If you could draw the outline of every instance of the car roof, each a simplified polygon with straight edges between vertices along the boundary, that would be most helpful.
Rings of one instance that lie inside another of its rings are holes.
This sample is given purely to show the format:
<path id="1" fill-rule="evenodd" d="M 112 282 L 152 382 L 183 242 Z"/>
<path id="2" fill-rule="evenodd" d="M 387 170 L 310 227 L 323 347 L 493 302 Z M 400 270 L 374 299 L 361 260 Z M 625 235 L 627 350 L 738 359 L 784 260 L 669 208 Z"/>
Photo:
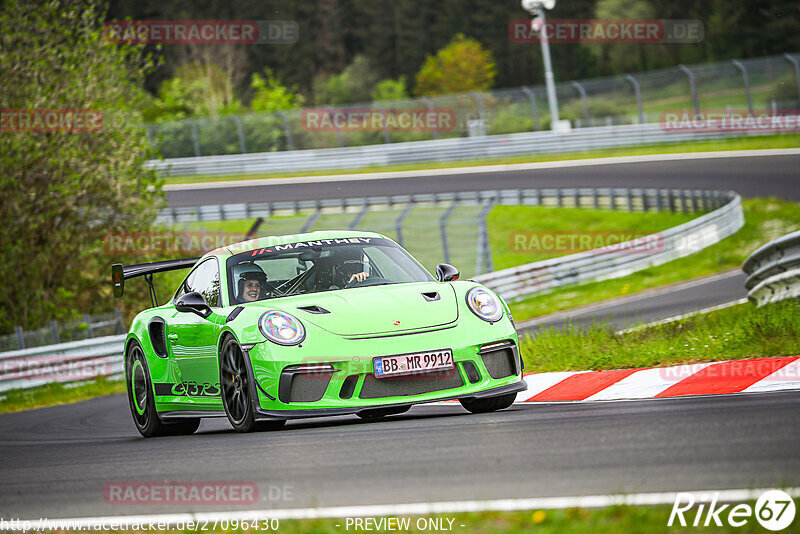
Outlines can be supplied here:
<path id="1" fill-rule="evenodd" d="M 222 247 L 208 252 L 203 256 L 222 256 L 226 257 L 246 251 L 278 245 L 328 239 L 338 239 L 364 237 L 367 238 L 385 238 L 386 236 L 374 232 L 370 232 L 346 230 L 333 230 L 331 231 L 318 231 L 303 233 L 278 236 L 266 236 Z"/>

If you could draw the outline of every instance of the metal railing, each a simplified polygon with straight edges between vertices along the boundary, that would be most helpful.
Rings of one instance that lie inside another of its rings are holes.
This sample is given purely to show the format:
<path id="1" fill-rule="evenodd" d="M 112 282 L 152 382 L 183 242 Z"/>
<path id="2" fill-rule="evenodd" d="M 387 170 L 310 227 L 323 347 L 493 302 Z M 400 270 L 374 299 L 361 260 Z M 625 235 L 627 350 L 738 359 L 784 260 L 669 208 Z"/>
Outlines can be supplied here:
<path id="1" fill-rule="evenodd" d="M 303 110 L 286 110 L 273 113 L 252 113 L 147 124 L 148 136 L 164 158 L 170 159 L 220 155 L 292 152 L 296 158 L 306 151 L 421 141 L 504 135 L 550 129 L 544 85 L 480 92 L 476 91 L 420 98 L 324 107 L 333 111 L 344 109 L 443 109 L 452 111 L 455 119 L 454 128 L 447 131 L 315 131 L 304 120 Z M 797 109 L 800 104 L 800 72 L 797 53 L 777 56 L 675 67 L 631 74 L 567 82 L 556 85 L 561 119 L 569 119 L 574 129 L 663 122 L 662 114 L 668 110 L 695 111 L 709 101 L 715 110 L 730 107 L 740 110 Z M 268 167 L 273 170 L 328 168 L 299 166 L 287 168 Z M 668 138 L 653 137 L 649 142 L 662 142 Z M 174 174 L 185 174 L 176 163 Z"/>
<path id="2" fill-rule="evenodd" d="M 149 162 L 148 166 L 163 174 L 178 176 L 213 176 L 321 170 L 348 169 L 435 161 L 440 162 L 495 158 L 508 156 L 579 152 L 609 148 L 720 139 L 764 134 L 758 131 L 668 131 L 657 123 L 586 128 L 565 132 L 547 131 L 436 140 L 350 147 L 261 153 L 255 154 L 182 158 Z"/>
<path id="3" fill-rule="evenodd" d="M 751 254 L 744 263 L 742 269 L 748 276 L 745 286 L 748 290 L 748 299 L 759 306 L 769 303 L 800 296 L 800 231 L 796 231 L 774 240 L 764 245 Z"/>
<path id="4" fill-rule="evenodd" d="M 51 320 L 48 327 L 32 330 L 25 330 L 20 326 L 16 326 L 14 334 L 0 336 L 0 352 L 60 343 L 124 333 L 125 329 L 121 308 L 116 308 L 114 312 L 96 315 L 84 314 L 80 320 L 62 322 Z"/>
<path id="5" fill-rule="evenodd" d="M 741 199 L 736 193 L 712 191 L 708 192 L 673 190 L 650 190 L 645 193 L 646 203 L 659 205 L 663 202 L 674 210 L 676 205 L 697 204 L 698 196 L 707 198 L 702 203 L 715 207 L 713 211 L 691 221 L 655 235 L 656 247 L 646 253 L 626 252 L 635 249 L 636 244 L 631 242 L 609 249 L 599 249 L 541 261 L 485 274 L 473 278 L 494 290 L 505 299 L 511 301 L 537 294 L 542 294 L 567 285 L 622 277 L 641 270 L 687 256 L 716 243 L 739 230 L 744 223 Z M 607 190 L 605 201 L 613 205 L 628 202 L 628 191 Z"/>
<path id="6" fill-rule="evenodd" d="M 54 382 L 72 382 L 92 379 L 100 376 L 113 377 L 120 376 L 122 372 L 122 357 L 126 334 L 101 337 L 85 340 L 0 353 L 0 392 L 12 389 L 25 389 Z"/>

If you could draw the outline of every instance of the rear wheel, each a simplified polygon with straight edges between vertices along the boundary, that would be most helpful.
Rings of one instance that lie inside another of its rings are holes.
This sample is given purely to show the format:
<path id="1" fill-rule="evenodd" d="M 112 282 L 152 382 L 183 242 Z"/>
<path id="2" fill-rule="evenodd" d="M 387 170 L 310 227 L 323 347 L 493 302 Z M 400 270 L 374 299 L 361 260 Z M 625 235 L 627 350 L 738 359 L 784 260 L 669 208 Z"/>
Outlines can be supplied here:
<path id="1" fill-rule="evenodd" d="M 494 397 L 471 399 L 459 399 L 459 401 L 465 409 L 472 413 L 485 413 L 503 409 L 510 407 L 513 403 L 516 397 L 516 393 L 511 393 L 509 394 Z"/>
<path id="2" fill-rule="evenodd" d="M 134 340 L 129 346 L 126 361 L 126 376 L 128 399 L 135 425 L 140 434 L 146 437 L 193 434 L 199 426 L 201 419 L 191 419 L 172 424 L 165 423 L 160 419 L 156 411 L 152 385 L 143 351 L 139 343 Z"/>
<path id="3" fill-rule="evenodd" d="M 376 421 L 388 416 L 407 412 L 410 408 L 410 406 L 401 406 L 399 407 L 394 407 L 380 408 L 360 411 L 355 415 L 366 421 Z"/>
<path id="4" fill-rule="evenodd" d="M 278 430 L 285 425 L 287 420 L 256 421 L 251 391 L 252 391 L 249 375 L 246 365 L 244 353 L 235 338 L 229 337 L 223 344 L 220 359 L 220 381 L 222 392 L 223 405 L 229 421 L 235 430 L 242 433 L 265 430 Z"/>

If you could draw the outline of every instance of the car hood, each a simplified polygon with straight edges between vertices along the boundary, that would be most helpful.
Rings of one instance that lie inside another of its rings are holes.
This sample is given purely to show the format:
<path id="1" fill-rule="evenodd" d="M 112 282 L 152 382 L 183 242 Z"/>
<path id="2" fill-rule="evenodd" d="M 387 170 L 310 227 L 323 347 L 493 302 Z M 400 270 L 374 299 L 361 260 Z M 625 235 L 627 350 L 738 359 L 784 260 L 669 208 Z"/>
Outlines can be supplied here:
<path id="1" fill-rule="evenodd" d="M 451 284 L 431 282 L 406 283 L 347 289 L 290 297 L 291 302 L 281 302 L 281 307 L 306 323 L 310 323 L 338 335 L 350 337 L 377 334 L 396 333 L 445 325 L 456 321 L 458 317 L 458 307 L 454 290 Z M 329 313 L 314 313 L 313 306 L 321 307 Z"/>

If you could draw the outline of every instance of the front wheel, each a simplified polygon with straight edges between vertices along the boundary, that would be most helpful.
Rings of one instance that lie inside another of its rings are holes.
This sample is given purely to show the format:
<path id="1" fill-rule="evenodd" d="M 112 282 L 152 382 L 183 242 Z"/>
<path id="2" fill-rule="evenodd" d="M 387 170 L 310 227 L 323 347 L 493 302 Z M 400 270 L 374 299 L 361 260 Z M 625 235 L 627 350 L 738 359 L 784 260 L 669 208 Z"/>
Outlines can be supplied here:
<path id="1" fill-rule="evenodd" d="M 472 413 L 485 413 L 504 409 L 510 407 L 513 403 L 516 397 L 517 393 L 512 393 L 494 397 L 471 399 L 459 399 L 459 401 L 465 409 Z"/>
<path id="2" fill-rule="evenodd" d="M 223 345 L 220 358 L 220 381 L 224 408 L 228 419 L 235 431 L 242 433 L 264 430 L 277 430 L 285 426 L 286 420 L 256 421 L 254 404 L 251 393 L 253 391 L 243 352 L 237 341 L 232 337 L 227 339 Z"/>
<path id="3" fill-rule="evenodd" d="M 200 418 L 187 420 L 171 424 L 164 423 L 159 417 L 156 410 L 152 385 L 143 351 L 139 343 L 134 340 L 129 346 L 126 361 L 126 378 L 128 399 L 135 426 L 142 436 L 149 437 L 193 434 L 199 426 Z"/>

